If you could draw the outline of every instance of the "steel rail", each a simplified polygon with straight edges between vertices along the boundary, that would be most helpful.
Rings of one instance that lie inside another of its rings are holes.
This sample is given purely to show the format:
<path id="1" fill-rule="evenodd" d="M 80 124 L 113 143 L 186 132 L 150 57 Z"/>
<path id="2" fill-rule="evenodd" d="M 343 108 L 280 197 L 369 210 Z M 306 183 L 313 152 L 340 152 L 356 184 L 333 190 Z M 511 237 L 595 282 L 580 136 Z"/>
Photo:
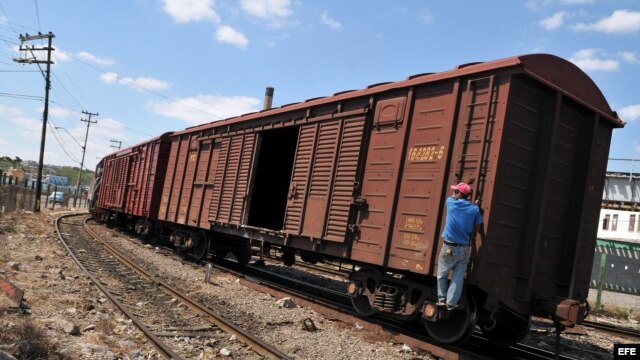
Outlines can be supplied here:
<path id="1" fill-rule="evenodd" d="M 600 330 L 607 331 L 611 332 L 635 337 L 640 338 L 640 330 L 630 328 L 622 327 L 612 324 L 608 323 L 594 322 L 595 321 L 584 320 L 581 325 L 588 327 Z"/>
<path id="2" fill-rule="evenodd" d="M 90 234 L 113 255 L 140 274 L 148 278 L 157 283 L 159 287 L 168 292 L 194 310 L 210 317 L 210 319 L 214 324 L 227 333 L 235 335 L 238 340 L 250 346 L 256 352 L 262 356 L 269 359 L 291 359 L 288 355 L 255 336 L 245 331 L 221 315 L 215 313 L 208 308 L 180 293 L 180 291 L 153 276 L 144 269 L 122 254 L 116 249 L 104 241 L 91 229 L 85 223 L 85 230 Z"/>
<path id="3" fill-rule="evenodd" d="M 167 358 L 172 359 L 184 359 L 177 354 L 165 343 L 153 334 L 153 332 L 132 313 L 128 310 L 126 306 L 119 301 L 108 289 L 102 285 L 100 281 L 93 276 L 89 270 L 84 267 L 84 266 L 76 256 L 66 242 L 60 230 L 59 224 L 62 218 L 76 216 L 80 216 L 83 214 L 66 214 L 55 219 L 54 224 L 59 240 L 68 252 L 76 264 L 107 297 L 144 333 L 146 337 L 152 341 L 154 347 Z"/>

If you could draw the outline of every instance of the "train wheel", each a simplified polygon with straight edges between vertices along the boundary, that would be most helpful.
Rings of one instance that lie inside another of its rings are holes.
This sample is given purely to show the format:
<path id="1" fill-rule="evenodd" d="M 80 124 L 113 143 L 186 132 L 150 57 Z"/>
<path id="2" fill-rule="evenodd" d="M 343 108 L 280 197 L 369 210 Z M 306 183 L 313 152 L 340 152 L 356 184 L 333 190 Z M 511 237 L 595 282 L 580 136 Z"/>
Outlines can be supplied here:
<path id="1" fill-rule="evenodd" d="M 369 301 L 368 297 L 362 295 L 351 297 L 352 305 L 359 315 L 367 317 L 373 316 L 376 312 L 371 305 Z"/>
<path id="2" fill-rule="evenodd" d="M 238 264 L 244 266 L 248 264 L 250 262 L 251 258 L 251 253 L 243 249 L 241 250 L 237 250 L 232 252 L 233 254 L 236 258 Z"/>
<path id="3" fill-rule="evenodd" d="M 213 252 L 214 259 L 219 262 L 225 259 L 229 252 L 230 251 L 222 249 L 218 249 Z"/>
<path id="4" fill-rule="evenodd" d="M 444 318 L 434 322 L 428 321 L 423 322 L 428 334 L 435 340 L 441 343 L 450 344 L 457 343 L 461 343 L 468 339 L 472 334 L 477 321 L 477 306 L 473 297 L 466 294 L 466 305 L 461 309 L 452 310 L 448 318 Z"/>
<path id="5" fill-rule="evenodd" d="M 530 324 L 529 319 L 524 319 L 505 310 L 502 310 L 493 315 L 494 322 L 490 324 L 480 324 L 480 328 L 488 340 L 498 345 L 507 346 L 512 345 L 523 339 L 528 333 Z"/>
<path id="6" fill-rule="evenodd" d="M 284 265 L 288 266 L 292 266 L 295 262 L 295 251 L 289 250 L 283 250 L 282 259 Z"/>
<path id="7" fill-rule="evenodd" d="M 313 264 L 317 264 L 318 263 L 320 259 L 317 257 L 312 255 L 306 254 L 301 254 L 300 256 L 301 260 L 307 263 Z"/>
<path id="8" fill-rule="evenodd" d="M 368 266 L 364 266 L 357 271 L 356 273 L 352 274 L 353 280 L 362 287 L 360 294 L 361 295 L 353 296 L 351 298 L 352 305 L 359 315 L 370 317 L 377 313 L 376 312 L 369 300 L 368 296 L 361 293 L 374 294 L 381 281 L 382 276 L 376 268 Z"/>
<path id="9" fill-rule="evenodd" d="M 207 257 L 209 249 L 209 242 L 210 244 L 209 238 L 206 232 L 201 231 L 197 233 L 199 234 L 194 234 L 193 237 L 194 243 L 192 249 L 192 254 L 197 260 L 201 260 Z"/>
<path id="10" fill-rule="evenodd" d="M 150 234 L 146 234 L 142 236 L 142 239 L 144 243 L 154 246 L 158 244 L 160 241 L 158 240 L 160 240 L 158 235 L 152 233 Z"/>

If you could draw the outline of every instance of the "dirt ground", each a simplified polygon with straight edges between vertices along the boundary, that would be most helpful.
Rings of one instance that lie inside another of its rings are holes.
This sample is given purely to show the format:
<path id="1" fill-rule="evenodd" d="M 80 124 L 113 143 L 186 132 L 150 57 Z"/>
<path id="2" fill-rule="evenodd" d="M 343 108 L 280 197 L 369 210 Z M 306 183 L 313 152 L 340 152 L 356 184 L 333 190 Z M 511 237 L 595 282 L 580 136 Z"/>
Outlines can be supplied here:
<path id="1" fill-rule="evenodd" d="M 54 212 L 48 209 L 39 214 L 21 211 L 0 215 L 0 279 L 7 280 L 24 290 L 23 308 L 19 308 L 0 292 L 0 359 L 60 359 L 157 359 L 158 354 L 139 331 L 125 317 L 80 271 L 57 239 L 52 222 L 64 209 L 58 209 Z M 186 266 L 180 274 L 199 296 L 222 302 L 233 311 L 249 312 L 252 323 L 282 324 L 280 338 L 291 342 L 281 344 L 290 353 L 295 353 L 297 358 L 356 359 L 429 359 L 428 355 L 404 351 L 403 345 L 386 342 L 382 339 L 370 339 L 353 329 L 325 319 L 307 309 L 277 309 L 276 300 L 262 294 L 254 294 L 238 285 L 233 279 L 216 278 L 218 285 L 206 289 L 202 288 L 200 274 Z M 594 359 L 609 358 L 606 354 L 612 354 L 613 343 L 631 341 L 588 330 L 584 335 L 565 335 L 564 344 L 579 348 L 571 355 Z M 327 330 L 316 338 L 302 336 L 292 324 L 290 329 L 284 328 L 297 317 L 312 317 Z M 590 317 L 591 320 L 603 320 L 638 328 L 638 309 L 620 309 L 614 313 L 626 314 L 626 318 L 609 313 L 604 317 Z M 526 342 L 532 345 L 553 347 L 552 336 L 547 329 L 533 328 Z M 158 268 L 171 269 L 180 267 L 164 257 L 157 260 Z M 204 351 L 199 358 L 215 358 L 221 355 Z M 131 253 L 139 251 L 144 255 L 144 246 L 132 244 Z M 260 319 L 266 314 L 282 317 Z M 323 341 L 329 341 L 336 346 L 324 345 Z M 238 299 L 231 298 L 230 293 L 238 294 Z"/>
<path id="2" fill-rule="evenodd" d="M 9 298 L 0 293 L 0 359 L 11 354 L 20 359 L 56 359 L 105 358 L 101 356 L 91 356 L 100 348 L 112 358 L 133 359 L 151 355 L 156 352 L 148 346 L 141 333 L 125 320 L 123 316 L 80 271 L 57 240 L 49 211 L 45 210 L 39 215 L 29 212 L 19 211 L 0 216 L 0 277 L 24 290 L 23 308 L 16 308 Z"/>

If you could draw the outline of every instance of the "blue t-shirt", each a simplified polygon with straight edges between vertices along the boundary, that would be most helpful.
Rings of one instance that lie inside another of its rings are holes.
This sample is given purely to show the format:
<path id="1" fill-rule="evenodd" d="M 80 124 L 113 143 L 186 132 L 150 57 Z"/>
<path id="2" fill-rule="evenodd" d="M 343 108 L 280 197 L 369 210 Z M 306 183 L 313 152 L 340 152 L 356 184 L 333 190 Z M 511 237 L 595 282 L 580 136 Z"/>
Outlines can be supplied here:
<path id="1" fill-rule="evenodd" d="M 459 199 L 457 200 L 452 196 L 446 200 L 447 216 L 444 230 L 442 234 L 442 238 L 449 242 L 457 243 L 467 245 L 470 243 L 470 237 L 474 229 L 475 225 L 484 223 L 481 215 L 479 207 L 465 199 Z"/>

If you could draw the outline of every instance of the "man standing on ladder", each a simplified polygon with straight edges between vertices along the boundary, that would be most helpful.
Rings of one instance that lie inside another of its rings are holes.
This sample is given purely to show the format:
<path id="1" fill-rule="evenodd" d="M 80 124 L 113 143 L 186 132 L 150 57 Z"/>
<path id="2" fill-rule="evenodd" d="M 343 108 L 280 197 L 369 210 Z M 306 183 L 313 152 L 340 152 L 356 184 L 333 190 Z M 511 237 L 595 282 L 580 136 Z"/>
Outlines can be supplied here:
<path id="1" fill-rule="evenodd" d="M 465 271 L 470 260 L 471 244 L 475 230 L 481 235 L 481 239 L 484 240 L 484 231 L 482 214 L 479 207 L 467 199 L 471 192 L 471 187 L 466 183 L 462 182 L 450 188 L 454 190 L 453 195 L 446 200 L 447 217 L 442 237 L 444 243 L 439 255 L 437 276 L 438 294 L 438 306 L 446 306 L 449 311 L 456 308 L 461 297 Z M 448 273 L 452 271 L 451 283 L 448 279 Z"/>

